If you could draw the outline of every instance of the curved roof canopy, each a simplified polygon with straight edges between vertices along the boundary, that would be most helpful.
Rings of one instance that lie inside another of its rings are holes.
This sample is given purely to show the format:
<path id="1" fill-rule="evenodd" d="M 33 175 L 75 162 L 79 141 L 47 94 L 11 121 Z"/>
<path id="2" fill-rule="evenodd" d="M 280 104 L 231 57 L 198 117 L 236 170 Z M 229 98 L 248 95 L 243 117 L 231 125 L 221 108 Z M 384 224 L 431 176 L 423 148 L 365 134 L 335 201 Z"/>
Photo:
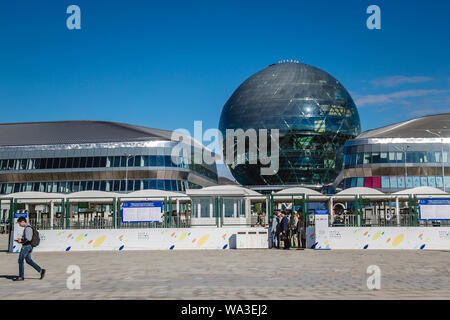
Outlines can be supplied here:
<path id="1" fill-rule="evenodd" d="M 291 188 L 287 188 L 279 191 L 274 194 L 277 195 L 287 195 L 304 194 L 309 196 L 310 195 L 316 195 L 320 196 L 324 195 L 319 192 L 311 189 L 310 189 L 302 187 L 295 187 Z"/>
<path id="2" fill-rule="evenodd" d="M 66 194 L 58 193 L 50 193 L 40 192 L 28 191 L 26 192 L 18 192 L 0 196 L 0 198 L 6 198 L 27 199 L 60 199 L 65 198 L 68 196 Z"/>
<path id="3" fill-rule="evenodd" d="M 172 131 L 151 128 L 122 123 L 104 121 L 80 120 L 74 121 L 37 122 L 17 123 L 6 123 L 0 124 L 0 147 L 15 146 L 50 145 L 76 144 L 99 143 L 124 142 L 171 141 L 182 141 L 186 143 L 191 143 L 200 148 L 206 148 L 197 141 L 191 137 L 183 134 L 179 134 L 172 140 Z"/>
<path id="4" fill-rule="evenodd" d="M 378 190 L 370 188 L 362 187 L 353 187 L 355 188 L 350 188 L 343 190 L 336 194 L 336 196 L 345 195 L 384 195 L 384 193 Z"/>
<path id="5" fill-rule="evenodd" d="M 204 196 L 217 195 L 230 195 L 245 196 L 247 195 L 260 196 L 261 194 L 253 190 L 237 185 L 220 185 L 218 186 L 213 186 L 207 187 L 200 189 L 190 189 L 186 190 L 187 195 L 191 196 L 199 196 L 206 195 Z"/>
<path id="6" fill-rule="evenodd" d="M 421 187 L 419 187 L 403 190 L 399 191 L 393 194 L 397 194 L 401 195 L 405 194 L 410 195 L 410 194 L 423 195 L 430 195 L 443 194 L 448 195 L 448 193 L 436 188 L 425 186 Z"/>
<path id="7" fill-rule="evenodd" d="M 440 114 L 427 116 L 414 119 L 367 131 L 360 134 L 356 139 L 385 138 L 437 138 L 436 135 L 426 131 L 429 130 L 434 133 L 438 133 L 445 138 L 450 138 L 450 113 L 446 113 L 444 114 Z"/>

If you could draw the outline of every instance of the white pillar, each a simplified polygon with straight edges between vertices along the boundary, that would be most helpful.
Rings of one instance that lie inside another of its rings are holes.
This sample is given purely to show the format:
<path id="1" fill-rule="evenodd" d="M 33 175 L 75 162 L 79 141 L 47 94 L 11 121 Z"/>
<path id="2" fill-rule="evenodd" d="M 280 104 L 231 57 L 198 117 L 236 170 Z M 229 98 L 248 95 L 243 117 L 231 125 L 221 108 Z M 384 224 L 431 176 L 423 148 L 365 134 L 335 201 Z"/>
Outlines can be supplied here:
<path id="1" fill-rule="evenodd" d="M 54 223 L 54 204 L 52 199 L 50 202 L 50 229 L 53 229 Z"/>
<path id="2" fill-rule="evenodd" d="M 400 226 L 400 213 L 399 202 L 398 195 L 395 199 L 396 203 L 396 212 L 397 222 L 397 226 Z"/>
<path id="3" fill-rule="evenodd" d="M 178 197 L 176 200 L 176 208 L 177 222 L 178 226 L 180 223 L 180 214 L 179 209 L 180 211 L 180 205 Z"/>

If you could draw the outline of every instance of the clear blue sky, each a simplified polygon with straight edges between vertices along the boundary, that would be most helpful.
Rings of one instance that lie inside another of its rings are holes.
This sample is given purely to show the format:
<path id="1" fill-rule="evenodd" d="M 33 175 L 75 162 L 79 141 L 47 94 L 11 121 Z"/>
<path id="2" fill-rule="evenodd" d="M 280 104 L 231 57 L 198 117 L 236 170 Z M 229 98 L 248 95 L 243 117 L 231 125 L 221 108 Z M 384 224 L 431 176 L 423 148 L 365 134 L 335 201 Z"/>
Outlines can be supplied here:
<path id="1" fill-rule="evenodd" d="M 37 121 L 79 119 L 103 119 L 166 129 L 186 128 L 193 131 L 193 120 L 202 120 L 205 128 L 217 127 L 222 106 L 237 86 L 253 73 L 281 59 L 296 59 L 326 70 L 343 83 L 358 105 L 364 130 L 425 114 L 450 111 L 450 1 L 411 0 L 273 1 L 254 0 L 164 1 L 101 1 L 95 0 L 23 1 L 3 0 L 0 4 L 0 84 L 1 122 Z M 66 29 L 66 9 L 71 3 L 81 7 L 82 29 L 73 31 Z M 371 4 L 380 5 L 382 30 L 367 30 L 366 25 L 366 7 Z"/>

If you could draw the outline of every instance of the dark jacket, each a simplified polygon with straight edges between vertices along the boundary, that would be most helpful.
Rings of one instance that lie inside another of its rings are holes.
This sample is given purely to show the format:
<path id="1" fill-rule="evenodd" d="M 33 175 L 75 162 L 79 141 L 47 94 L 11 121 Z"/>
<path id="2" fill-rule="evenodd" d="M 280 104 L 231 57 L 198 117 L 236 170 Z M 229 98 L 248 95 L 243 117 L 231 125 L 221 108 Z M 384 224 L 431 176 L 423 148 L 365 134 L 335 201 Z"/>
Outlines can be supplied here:
<path id="1" fill-rule="evenodd" d="M 284 216 L 282 219 L 280 225 L 281 223 L 281 231 L 288 232 L 289 228 L 289 220 L 287 216 Z"/>

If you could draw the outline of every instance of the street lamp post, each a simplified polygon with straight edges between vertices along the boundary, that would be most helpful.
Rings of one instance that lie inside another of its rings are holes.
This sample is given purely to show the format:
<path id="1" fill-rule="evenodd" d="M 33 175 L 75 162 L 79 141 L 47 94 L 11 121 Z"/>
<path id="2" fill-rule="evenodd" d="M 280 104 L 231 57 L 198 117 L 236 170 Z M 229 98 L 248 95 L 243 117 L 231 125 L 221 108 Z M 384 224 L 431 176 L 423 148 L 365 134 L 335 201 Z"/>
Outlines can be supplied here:
<path id="1" fill-rule="evenodd" d="M 445 175 L 444 156 L 444 142 L 441 130 L 437 133 L 433 132 L 430 130 L 424 130 L 427 132 L 434 135 L 438 136 L 441 140 L 441 156 L 442 174 L 442 179 L 443 189 L 444 193 L 446 191 L 445 184 Z"/>

